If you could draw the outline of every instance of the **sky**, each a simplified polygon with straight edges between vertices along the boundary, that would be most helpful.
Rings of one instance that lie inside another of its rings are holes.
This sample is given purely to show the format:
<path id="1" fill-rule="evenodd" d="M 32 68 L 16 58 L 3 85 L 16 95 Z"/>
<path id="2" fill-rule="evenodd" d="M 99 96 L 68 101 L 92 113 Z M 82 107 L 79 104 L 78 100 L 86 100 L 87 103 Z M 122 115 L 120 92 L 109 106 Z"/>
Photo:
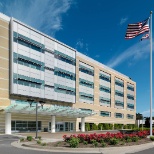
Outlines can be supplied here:
<path id="1" fill-rule="evenodd" d="M 141 113 L 145 116 L 150 116 L 149 112 L 150 106 L 150 58 L 150 45 L 149 40 L 140 41 L 141 36 L 129 40 L 125 40 L 124 36 L 125 36 L 127 25 L 131 23 L 135 23 L 147 19 L 150 15 L 150 11 L 154 11 L 154 1 L 150 0 L 131 0 L 127 1 L 121 0 L 55 0 L 0 0 L 0 12 L 13 17 L 39 30 L 76 49 L 80 52 L 112 68 L 130 77 L 135 81 L 137 86 L 136 101 L 137 105 L 136 112 Z M 153 104 L 153 117 L 154 115 L 154 102 Z"/>

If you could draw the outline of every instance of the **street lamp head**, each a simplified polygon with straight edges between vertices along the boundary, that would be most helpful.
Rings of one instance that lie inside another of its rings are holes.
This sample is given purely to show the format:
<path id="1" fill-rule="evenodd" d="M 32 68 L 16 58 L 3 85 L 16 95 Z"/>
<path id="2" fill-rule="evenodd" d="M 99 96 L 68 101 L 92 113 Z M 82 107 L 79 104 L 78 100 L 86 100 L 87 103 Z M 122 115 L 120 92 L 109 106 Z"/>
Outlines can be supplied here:
<path id="1" fill-rule="evenodd" d="M 27 99 L 28 103 L 29 102 L 31 108 L 33 102 L 35 101 L 32 99 Z"/>
<path id="2" fill-rule="evenodd" d="M 39 101 L 40 105 L 41 104 L 43 110 L 43 106 L 45 103 L 45 101 Z"/>

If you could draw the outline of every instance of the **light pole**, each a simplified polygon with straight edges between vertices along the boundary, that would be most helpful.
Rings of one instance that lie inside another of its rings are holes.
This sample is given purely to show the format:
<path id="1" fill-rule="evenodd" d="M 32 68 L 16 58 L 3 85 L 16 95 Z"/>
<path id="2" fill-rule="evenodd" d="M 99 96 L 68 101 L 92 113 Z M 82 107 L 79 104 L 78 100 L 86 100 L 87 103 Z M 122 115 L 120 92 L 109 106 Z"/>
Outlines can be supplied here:
<path id="1" fill-rule="evenodd" d="M 37 140 L 38 136 L 38 102 L 36 102 L 36 135 L 35 137 Z M 26 100 L 29 102 L 30 106 L 31 107 L 32 107 L 32 103 L 35 101 L 31 99 Z M 39 101 L 40 105 L 41 104 L 43 110 L 43 105 L 46 103 L 43 101 Z"/>

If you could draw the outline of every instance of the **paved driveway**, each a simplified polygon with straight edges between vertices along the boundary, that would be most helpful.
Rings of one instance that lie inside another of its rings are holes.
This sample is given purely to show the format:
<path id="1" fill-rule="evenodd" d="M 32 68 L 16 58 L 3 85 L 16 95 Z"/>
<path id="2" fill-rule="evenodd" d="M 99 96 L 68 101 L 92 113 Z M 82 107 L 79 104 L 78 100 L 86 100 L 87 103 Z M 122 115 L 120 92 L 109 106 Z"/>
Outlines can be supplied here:
<path id="1" fill-rule="evenodd" d="M 67 154 L 69 153 L 61 152 L 50 152 L 38 151 L 23 149 L 18 148 L 11 146 L 11 143 L 18 140 L 19 138 L 15 136 L 9 135 L 0 135 L 0 154 Z M 153 148 L 139 152 L 135 153 L 136 154 L 154 154 L 154 148 Z M 69 154 L 71 154 L 70 152 Z"/>
<path id="2" fill-rule="evenodd" d="M 14 136 L 8 135 L 0 135 L 0 154 L 62 154 L 62 153 L 60 153 L 56 152 L 58 153 L 52 152 L 46 152 L 40 151 L 28 150 L 16 148 L 12 146 L 11 147 L 11 142 L 16 141 L 20 138 Z M 67 154 L 68 153 L 64 153 L 63 154 Z"/>

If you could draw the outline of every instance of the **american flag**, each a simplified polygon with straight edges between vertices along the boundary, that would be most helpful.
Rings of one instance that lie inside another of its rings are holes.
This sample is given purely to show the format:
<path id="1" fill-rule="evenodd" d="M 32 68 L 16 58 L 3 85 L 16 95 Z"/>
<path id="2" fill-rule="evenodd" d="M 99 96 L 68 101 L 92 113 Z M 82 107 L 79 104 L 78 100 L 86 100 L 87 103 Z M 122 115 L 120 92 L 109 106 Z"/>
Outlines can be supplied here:
<path id="1" fill-rule="evenodd" d="M 141 41 L 144 39 L 149 39 L 149 33 L 148 33 L 144 35 L 143 35 L 141 39 Z"/>
<path id="2" fill-rule="evenodd" d="M 137 36 L 146 32 L 149 32 L 149 18 L 145 20 L 144 21 L 132 24 L 128 24 L 127 31 L 126 32 L 125 39 L 131 39 Z"/>

